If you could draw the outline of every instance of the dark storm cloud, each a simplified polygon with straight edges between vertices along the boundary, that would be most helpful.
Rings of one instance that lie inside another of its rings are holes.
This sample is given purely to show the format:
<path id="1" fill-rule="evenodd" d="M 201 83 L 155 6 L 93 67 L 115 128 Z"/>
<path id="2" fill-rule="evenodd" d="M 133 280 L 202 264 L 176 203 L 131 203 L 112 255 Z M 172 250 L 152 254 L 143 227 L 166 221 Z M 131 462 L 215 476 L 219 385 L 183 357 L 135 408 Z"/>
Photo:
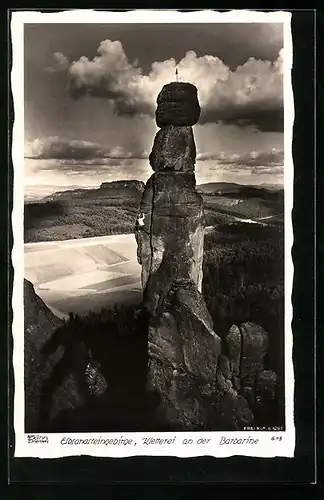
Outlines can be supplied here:
<path id="1" fill-rule="evenodd" d="M 47 47 L 48 53 L 60 52 L 66 55 L 70 61 L 77 60 L 84 54 L 92 59 L 101 41 L 106 39 L 120 40 L 131 62 L 138 61 L 145 74 L 149 72 L 153 61 L 162 61 L 172 58 L 180 60 L 187 51 L 193 50 L 200 56 L 210 54 L 219 58 L 232 70 L 241 65 L 251 57 L 263 60 L 275 61 L 279 51 L 283 46 L 283 25 L 276 23 L 179 23 L 111 24 L 99 24 L 39 23 L 39 24 L 25 24 L 26 58 L 37 57 L 43 52 L 43 47 Z"/>
<path id="2" fill-rule="evenodd" d="M 274 106 L 274 109 L 268 109 L 267 103 L 250 103 L 249 105 L 233 107 L 231 106 L 222 105 L 222 107 L 215 109 L 203 108 L 199 123 L 201 124 L 214 122 L 229 125 L 236 125 L 242 127 L 253 126 L 258 130 L 264 132 L 284 132 L 284 114 L 283 105 Z"/>

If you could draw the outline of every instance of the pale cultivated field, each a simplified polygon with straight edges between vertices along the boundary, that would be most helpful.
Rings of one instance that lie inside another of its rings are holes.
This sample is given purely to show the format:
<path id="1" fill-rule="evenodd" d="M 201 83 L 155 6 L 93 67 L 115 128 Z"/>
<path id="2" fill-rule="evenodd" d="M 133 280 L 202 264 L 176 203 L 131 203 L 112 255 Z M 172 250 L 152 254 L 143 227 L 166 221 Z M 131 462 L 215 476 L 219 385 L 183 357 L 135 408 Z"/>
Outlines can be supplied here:
<path id="1" fill-rule="evenodd" d="M 139 303 L 141 299 L 141 289 L 140 278 L 141 268 L 137 261 L 136 253 L 137 249 L 136 241 L 133 234 L 128 234 L 82 239 L 24 244 L 25 266 L 25 277 L 34 284 L 36 292 L 54 313 L 62 317 L 71 312 L 82 314 L 86 314 L 90 311 L 99 311 L 103 308 L 112 306 L 116 304 L 131 304 Z"/>
<path id="2" fill-rule="evenodd" d="M 92 311 L 97 312 L 106 307 L 111 307 L 117 304 L 131 305 L 141 302 L 142 292 L 140 280 L 141 268 L 137 261 L 137 246 L 134 234 L 126 234 L 80 239 L 49 242 L 29 243 L 24 245 L 25 276 L 35 287 L 35 291 L 55 314 L 61 317 L 67 317 L 69 312 L 77 313 L 82 315 Z M 234 217 L 237 222 L 253 223 L 267 225 L 268 221 L 246 219 Z M 205 227 L 206 232 L 212 231 L 214 226 Z"/>

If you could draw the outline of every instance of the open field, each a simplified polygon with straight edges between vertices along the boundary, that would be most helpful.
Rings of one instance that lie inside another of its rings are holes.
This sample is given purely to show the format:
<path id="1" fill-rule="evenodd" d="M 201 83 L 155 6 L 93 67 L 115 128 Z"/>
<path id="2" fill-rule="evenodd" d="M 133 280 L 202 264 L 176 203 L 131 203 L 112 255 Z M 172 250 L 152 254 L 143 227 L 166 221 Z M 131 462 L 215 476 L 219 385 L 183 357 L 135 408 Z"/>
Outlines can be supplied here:
<path id="1" fill-rule="evenodd" d="M 36 292 L 54 313 L 62 317 L 71 312 L 82 314 L 86 314 L 90 311 L 98 311 L 105 307 L 121 303 L 125 305 L 141 302 L 141 289 L 140 278 L 141 268 L 136 259 L 136 241 L 133 234 L 129 234 L 71 240 L 25 244 L 25 277 L 34 284 Z"/>

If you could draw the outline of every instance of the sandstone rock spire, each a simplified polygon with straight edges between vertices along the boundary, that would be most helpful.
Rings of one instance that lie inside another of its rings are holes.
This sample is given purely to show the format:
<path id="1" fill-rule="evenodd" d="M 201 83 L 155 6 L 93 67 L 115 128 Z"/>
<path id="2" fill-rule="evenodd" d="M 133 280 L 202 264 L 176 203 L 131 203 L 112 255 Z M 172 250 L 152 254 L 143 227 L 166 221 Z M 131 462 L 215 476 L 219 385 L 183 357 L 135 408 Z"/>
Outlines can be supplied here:
<path id="1" fill-rule="evenodd" d="M 154 172 L 144 188 L 135 234 L 138 246 L 137 255 L 142 268 L 143 305 L 149 316 L 148 347 L 149 358 L 148 375 L 148 386 L 160 393 L 162 410 L 168 421 L 178 429 L 189 430 L 210 429 L 239 430 L 254 423 L 254 411 L 265 411 L 265 401 L 272 401 L 276 388 L 276 374 L 264 368 L 263 360 L 268 349 L 268 335 L 258 324 L 246 323 L 239 327 L 234 324 L 223 341 L 225 349 L 222 353 L 221 339 L 214 330 L 214 325 L 202 295 L 204 226 L 203 221 L 203 200 L 196 190 L 195 170 L 196 150 L 192 126 L 199 120 L 200 112 L 196 86 L 176 81 L 164 86 L 157 98 L 156 123 L 160 129 L 156 135 L 149 158 L 150 164 Z"/>
<path id="2" fill-rule="evenodd" d="M 163 87 L 157 99 L 156 121 L 160 129 L 155 138 L 149 160 L 154 172 L 145 187 L 140 208 L 139 223 L 136 232 L 138 247 L 138 259 L 142 267 L 143 302 L 150 315 L 149 334 L 149 382 L 160 394 L 169 420 L 185 428 L 194 428 L 201 425 L 203 408 L 198 400 L 193 401 L 192 391 L 203 386 L 205 391 L 216 383 L 217 360 L 220 350 L 220 339 L 213 329 L 212 321 L 201 294 L 204 232 L 203 221 L 203 202 L 196 190 L 195 170 L 196 150 L 192 127 L 199 120 L 200 110 L 196 87 L 189 83 L 173 82 Z"/>

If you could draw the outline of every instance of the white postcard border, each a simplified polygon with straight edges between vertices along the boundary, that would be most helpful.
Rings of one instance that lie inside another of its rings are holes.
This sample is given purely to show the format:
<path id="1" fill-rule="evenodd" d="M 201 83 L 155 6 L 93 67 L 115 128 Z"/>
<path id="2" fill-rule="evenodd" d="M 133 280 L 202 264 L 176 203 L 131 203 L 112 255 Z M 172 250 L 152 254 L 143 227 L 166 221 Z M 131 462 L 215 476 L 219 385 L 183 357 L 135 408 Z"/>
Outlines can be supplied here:
<path id="1" fill-rule="evenodd" d="M 126 457 L 142 455 L 188 457 L 200 456 L 227 457 L 235 455 L 259 457 L 293 457 L 295 445 L 294 408 L 294 372 L 292 358 L 293 339 L 291 326 L 292 318 L 292 304 L 293 264 L 291 254 L 293 235 L 291 212 L 293 207 L 293 172 L 292 139 L 294 116 L 294 105 L 291 75 L 293 52 L 291 30 L 291 13 L 282 11 L 264 12 L 244 10 L 236 10 L 227 12 L 203 11 L 180 12 L 172 11 L 137 10 L 124 12 L 95 11 L 86 9 L 64 11 L 56 13 L 46 13 L 27 11 L 12 12 L 11 30 L 13 62 L 11 76 L 11 86 L 14 104 L 14 117 L 12 155 L 14 174 L 12 223 L 14 243 L 12 253 L 12 264 L 14 268 L 14 277 L 12 301 L 13 315 L 12 331 L 13 339 L 15 457 L 53 458 L 83 455 L 102 457 Z M 24 310 L 23 301 L 24 255 L 23 220 L 24 202 L 24 84 L 23 77 L 24 23 L 228 23 L 249 23 L 253 22 L 284 23 L 284 136 L 285 236 L 285 393 L 286 431 L 272 431 L 152 433 L 128 433 L 46 434 L 39 437 L 24 433 Z"/>

